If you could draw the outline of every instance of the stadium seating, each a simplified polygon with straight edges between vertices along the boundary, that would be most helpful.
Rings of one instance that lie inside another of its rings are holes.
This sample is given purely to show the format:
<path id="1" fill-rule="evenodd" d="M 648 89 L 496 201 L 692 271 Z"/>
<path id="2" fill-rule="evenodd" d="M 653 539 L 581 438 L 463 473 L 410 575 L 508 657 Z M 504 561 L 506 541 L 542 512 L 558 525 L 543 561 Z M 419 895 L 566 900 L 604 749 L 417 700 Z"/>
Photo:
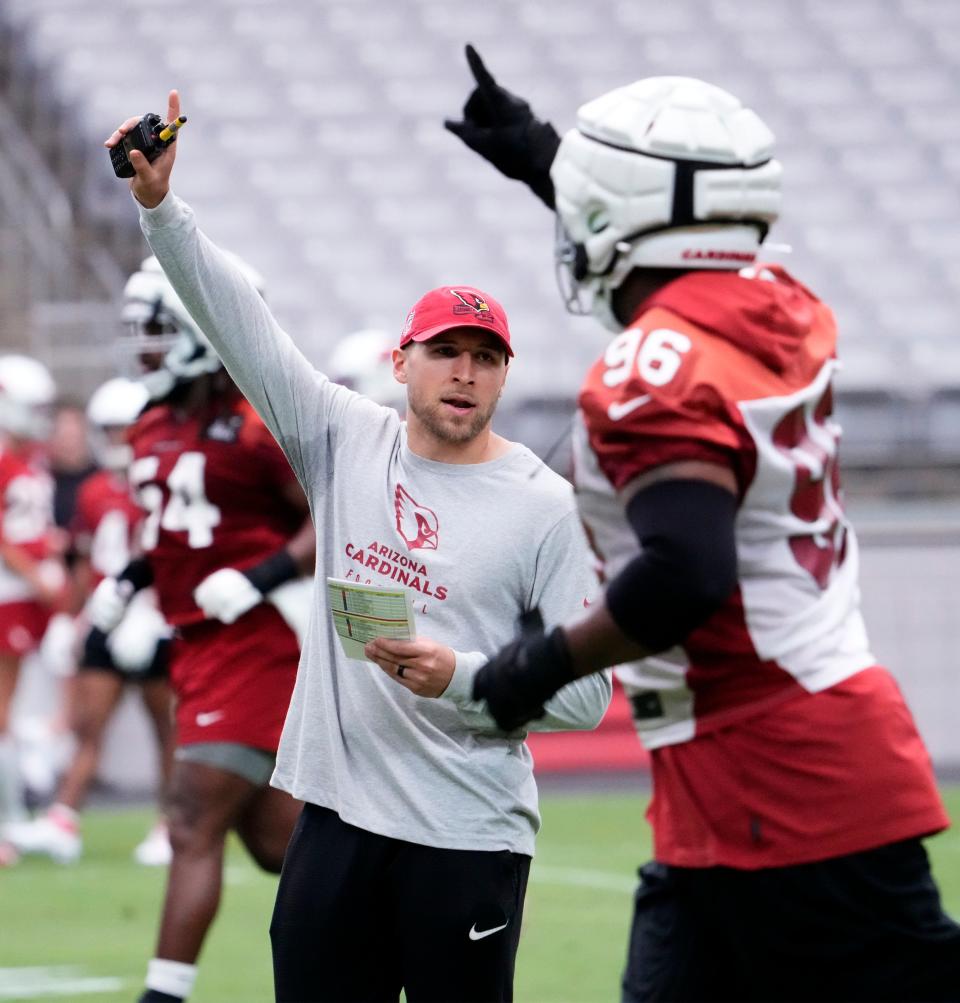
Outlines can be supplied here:
<path id="1" fill-rule="evenodd" d="M 469 280 L 499 295 L 513 319 L 519 351 L 510 385 L 515 404 L 551 397 L 569 400 L 602 335 L 566 316 L 552 286 L 549 215 L 524 192 L 475 160 L 439 124 L 456 113 L 470 85 L 461 44 L 474 41 L 495 73 L 562 129 L 570 125 L 577 103 L 613 86 L 654 72 L 699 75 L 727 86 L 757 108 L 777 132 L 786 169 L 786 209 L 772 239 L 793 246 L 786 263 L 835 307 L 850 357 L 867 361 L 860 373 L 844 369 L 848 460 L 877 458 L 876 408 L 864 400 L 866 389 L 905 427 L 934 431 L 943 423 L 901 421 L 938 371 L 930 362 L 953 335 L 960 299 L 960 270 L 956 265 L 960 226 L 960 119 L 952 103 L 960 40 L 958 6 L 946 0 L 903 0 L 754 4 L 739 0 L 676 0 L 661 6 L 606 0 L 593 3 L 487 0 L 481 14 L 465 0 L 208 0 L 201 7 L 183 0 L 134 0 L 119 13 L 110 0 L 7 0 L 0 13 L 20 41 L 18 61 L 34 64 L 32 107 L 54 98 L 67 110 L 71 139 L 67 185 L 103 234 L 113 235 L 123 267 L 130 267 L 132 241 L 114 237 L 134 226 L 126 193 L 111 175 L 99 142 L 125 114 L 162 109 L 167 86 L 179 85 L 188 117 L 176 183 L 213 237 L 257 264 L 266 277 L 272 307 L 312 359 L 322 362 L 341 333 L 373 324 L 393 327 L 424 285 Z M 912 443 L 913 455 L 958 458 L 960 449 L 944 441 Z M 550 439 L 547 421 L 530 433 L 538 447 Z"/>
<path id="2" fill-rule="evenodd" d="M 368 326 L 396 329 L 411 301 L 430 284 L 467 281 L 490 289 L 509 311 L 518 350 L 499 426 L 567 470 L 569 422 L 580 374 L 605 342 L 601 330 L 566 315 L 552 281 L 550 216 L 521 186 L 505 181 L 441 128 L 441 119 L 456 116 L 471 84 L 461 46 L 472 40 L 498 77 L 562 130 L 572 125 L 576 105 L 612 87 L 651 74 L 687 74 L 712 79 L 754 106 L 775 130 L 786 171 L 785 213 L 770 238 L 793 251 L 769 250 L 832 305 L 840 321 L 842 370 L 837 404 L 847 466 L 888 472 L 887 488 L 910 495 L 952 484 L 960 460 L 960 352 L 955 329 L 960 310 L 960 120 L 956 106 L 960 16 L 957 0 L 672 0 L 668 3 L 605 0 L 286 0 L 1 0 L 0 22 L 0 317 L 6 346 L 30 347 L 56 366 L 74 392 L 89 390 L 112 372 L 116 305 L 108 301 L 144 250 L 126 188 L 112 176 L 101 142 L 123 116 L 164 109 L 166 89 L 178 85 L 188 117 L 175 182 L 212 236 L 256 265 L 265 276 L 270 304 L 312 360 L 323 363 L 341 334 Z M 865 554 L 865 595 L 879 655 L 908 672 L 936 665 L 938 696 L 916 696 L 935 754 L 956 761 L 954 657 L 945 649 L 957 623 L 948 588 L 920 567 L 956 568 L 956 521 L 946 519 L 954 549 L 927 544 L 906 557 L 887 548 L 904 527 L 877 529 L 885 545 Z M 537 758 L 565 760 L 563 740 L 547 739 Z M 905 580 L 915 601 L 908 609 L 899 602 Z M 932 477 L 912 473 L 924 465 L 936 468 Z"/>

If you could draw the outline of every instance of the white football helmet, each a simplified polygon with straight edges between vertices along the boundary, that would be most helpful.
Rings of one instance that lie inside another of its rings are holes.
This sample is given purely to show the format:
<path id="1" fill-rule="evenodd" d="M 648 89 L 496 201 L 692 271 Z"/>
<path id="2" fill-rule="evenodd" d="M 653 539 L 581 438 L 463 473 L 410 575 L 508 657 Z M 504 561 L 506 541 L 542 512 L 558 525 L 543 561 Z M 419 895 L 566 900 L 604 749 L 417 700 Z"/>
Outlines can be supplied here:
<path id="1" fill-rule="evenodd" d="M 163 399 L 178 385 L 190 382 L 200 376 L 218 371 L 222 364 L 214 349 L 192 318 L 167 278 L 156 258 L 152 256 L 143 261 L 139 270 L 129 277 L 124 290 L 124 303 L 121 318 L 128 328 L 123 347 L 138 356 L 141 370 L 139 376 L 154 401 Z M 263 279 L 257 272 L 235 255 L 230 254 L 232 259 L 263 296 Z"/>
<path id="2" fill-rule="evenodd" d="M 404 410 L 406 402 L 405 388 L 396 381 L 393 375 L 392 351 L 397 345 L 397 338 L 382 330 L 376 329 L 364 329 L 349 334 L 339 341 L 329 358 L 327 373 L 332 381 L 343 385 L 381 404 Z"/>
<path id="3" fill-rule="evenodd" d="M 774 135 L 758 116 L 727 91 L 699 80 L 685 77 L 652 77 L 612 91 L 580 107 L 576 127 L 565 134 L 550 170 L 556 193 L 558 237 L 555 255 L 561 289 L 568 309 L 576 314 L 591 311 L 607 326 L 617 332 L 624 326 L 613 313 L 610 296 L 633 268 L 739 269 L 753 263 L 769 228 L 779 215 L 782 167 L 773 157 Z M 580 299 L 583 291 L 592 296 L 588 309 Z"/>
<path id="4" fill-rule="evenodd" d="M 57 390 L 55 382 L 47 367 L 31 357 L 14 354 L 0 356 L 0 430 L 18 438 L 40 441 L 49 438 L 53 429 L 53 408 Z"/>
<path id="5" fill-rule="evenodd" d="M 149 393 L 144 383 L 117 376 L 107 381 L 96 390 L 89 400 L 86 411 L 89 427 L 88 434 L 91 451 L 100 467 L 115 471 L 125 470 L 132 460 L 132 449 L 128 443 L 117 441 L 117 430 L 123 430 L 133 424 L 149 401 Z"/>

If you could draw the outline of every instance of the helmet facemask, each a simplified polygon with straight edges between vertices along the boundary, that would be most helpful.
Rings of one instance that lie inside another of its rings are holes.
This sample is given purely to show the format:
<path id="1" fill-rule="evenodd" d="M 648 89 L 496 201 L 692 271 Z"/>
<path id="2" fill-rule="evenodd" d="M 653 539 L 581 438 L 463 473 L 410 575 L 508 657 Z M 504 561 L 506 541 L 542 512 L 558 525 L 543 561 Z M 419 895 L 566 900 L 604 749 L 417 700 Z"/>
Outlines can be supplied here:
<path id="1" fill-rule="evenodd" d="M 120 345 L 122 354 L 121 369 L 146 386 L 152 401 L 165 399 L 175 387 L 191 382 L 202 375 L 216 372 L 223 366 L 213 348 L 194 322 L 154 258 L 148 258 L 128 281 L 124 292 L 125 302 L 121 316 L 125 330 Z"/>
<path id="2" fill-rule="evenodd" d="M 406 408 L 406 390 L 395 380 L 392 352 L 397 345 L 397 337 L 379 329 L 372 328 L 357 331 L 347 335 L 340 340 L 328 359 L 327 374 L 332 381 L 355 391 L 381 404 L 392 407 L 401 412 Z"/>
<path id="3" fill-rule="evenodd" d="M 87 406 L 88 439 L 92 454 L 101 468 L 117 472 L 126 470 L 133 458 L 133 451 L 127 439 L 127 432 L 137 419 L 149 400 L 148 391 L 143 382 L 122 377 L 114 377 L 102 384 L 92 395 Z"/>

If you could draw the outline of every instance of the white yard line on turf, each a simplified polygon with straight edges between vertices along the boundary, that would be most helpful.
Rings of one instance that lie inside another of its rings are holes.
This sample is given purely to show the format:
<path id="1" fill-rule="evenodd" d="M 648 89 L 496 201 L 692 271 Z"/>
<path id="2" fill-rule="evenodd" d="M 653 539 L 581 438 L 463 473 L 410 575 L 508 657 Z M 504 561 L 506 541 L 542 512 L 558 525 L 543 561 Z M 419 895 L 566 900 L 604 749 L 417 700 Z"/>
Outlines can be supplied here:
<path id="1" fill-rule="evenodd" d="M 46 999 L 59 997 L 72 998 L 81 995 L 117 992 L 124 989 L 126 980 L 115 977 L 96 977 L 83 975 L 82 969 L 71 966 L 45 967 L 0 968 L 0 1000 L 23 1000 Z"/>
<path id="2" fill-rule="evenodd" d="M 617 892 L 628 895 L 638 886 L 633 878 L 610 871 L 592 871 L 586 868 L 557 868 L 535 862 L 530 874 L 530 881 L 538 885 L 560 885 L 570 888 L 588 888 L 596 892 Z M 229 886 L 246 884 L 257 879 L 257 873 L 250 867 L 228 865 L 224 872 L 224 883 Z"/>
<path id="3" fill-rule="evenodd" d="M 593 890 L 632 894 L 636 886 L 636 880 L 629 876 L 617 873 L 598 870 L 542 865 L 534 862 L 529 880 L 533 883 L 587 888 Z M 258 877 L 257 873 L 248 865 L 227 865 L 224 876 L 225 884 L 231 886 L 246 884 Z"/>
<path id="4" fill-rule="evenodd" d="M 587 869 L 559 867 L 540 865 L 535 862 L 531 868 L 530 881 L 536 883 L 588 888 L 593 890 L 632 894 L 636 886 L 636 881 L 632 878 L 618 873 Z"/>

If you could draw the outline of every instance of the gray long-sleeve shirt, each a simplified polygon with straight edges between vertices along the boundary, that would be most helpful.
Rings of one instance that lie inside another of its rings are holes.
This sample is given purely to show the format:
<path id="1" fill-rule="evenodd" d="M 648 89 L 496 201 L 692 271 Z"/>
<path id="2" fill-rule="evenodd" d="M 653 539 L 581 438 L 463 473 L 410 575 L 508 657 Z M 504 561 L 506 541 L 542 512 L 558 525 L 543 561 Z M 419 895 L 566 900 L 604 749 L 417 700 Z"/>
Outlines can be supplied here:
<path id="1" fill-rule="evenodd" d="M 170 193 L 156 209 L 141 209 L 141 228 L 179 296 L 223 360 L 227 370 L 277 438 L 305 490 L 317 530 L 317 583 L 296 684 L 281 741 L 273 784 L 299 798 L 335 810 L 344 821 L 373 832 L 421 844 L 457 849 L 508 850 L 532 855 L 539 822 L 532 759 L 521 732 L 502 734 L 484 706 L 471 700 L 472 678 L 479 667 L 516 633 L 519 614 L 538 605 L 548 626 L 571 619 L 597 588 L 570 486 L 520 444 L 490 462 L 464 465 L 431 461 L 411 452 L 398 414 L 328 380 L 305 359 L 238 267 L 197 229 L 192 210 Z M 455 650 L 457 668 L 445 694 L 439 699 L 419 698 L 370 663 L 344 657 L 325 604 L 325 576 L 393 586 L 400 582 L 411 592 L 419 633 Z M 590 729 L 598 725 L 611 696 L 609 675 L 581 678 L 549 701 L 538 730 Z"/>

